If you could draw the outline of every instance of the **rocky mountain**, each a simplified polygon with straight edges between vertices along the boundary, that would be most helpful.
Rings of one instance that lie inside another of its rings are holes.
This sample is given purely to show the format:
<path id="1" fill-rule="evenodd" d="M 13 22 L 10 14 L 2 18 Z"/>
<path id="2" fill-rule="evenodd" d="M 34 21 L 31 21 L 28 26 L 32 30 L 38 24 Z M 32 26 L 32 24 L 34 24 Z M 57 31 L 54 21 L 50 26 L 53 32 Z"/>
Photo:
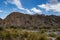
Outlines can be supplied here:
<path id="1" fill-rule="evenodd" d="M 31 29 L 29 28 L 33 29 L 34 27 L 34 29 L 47 28 L 56 28 L 60 27 L 60 16 L 50 15 L 48 16 L 47 14 L 46 16 L 42 14 L 28 15 L 30 14 L 23 14 L 18 12 L 14 12 L 10 14 L 6 17 L 6 18 L 2 20 L 1 18 L 0 21 L 0 26 L 6 27 L 13 26 L 17 27 L 26 28 Z"/>

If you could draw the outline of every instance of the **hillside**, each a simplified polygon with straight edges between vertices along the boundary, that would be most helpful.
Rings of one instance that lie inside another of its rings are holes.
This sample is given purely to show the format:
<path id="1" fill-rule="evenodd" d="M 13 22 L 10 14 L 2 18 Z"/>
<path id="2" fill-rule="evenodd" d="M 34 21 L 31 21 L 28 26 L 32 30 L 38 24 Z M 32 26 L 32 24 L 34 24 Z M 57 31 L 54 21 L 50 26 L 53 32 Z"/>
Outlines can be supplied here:
<path id="1" fill-rule="evenodd" d="M 18 12 L 14 12 L 10 14 L 6 17 L 6 18 L 2 20 L 1 18 L 0 21 L 0 26 L 4 27 L 8 27 L 13 26 L 22 28 L 31 29 L 35 29 L 46 28 L 50 29 L 48 28 L 60 28 L 60 16 L 50 15 L 51 16 L 46 15 L 46 16 L 42 14 L 28 15 L 30 14 L 23 14 Z"/>

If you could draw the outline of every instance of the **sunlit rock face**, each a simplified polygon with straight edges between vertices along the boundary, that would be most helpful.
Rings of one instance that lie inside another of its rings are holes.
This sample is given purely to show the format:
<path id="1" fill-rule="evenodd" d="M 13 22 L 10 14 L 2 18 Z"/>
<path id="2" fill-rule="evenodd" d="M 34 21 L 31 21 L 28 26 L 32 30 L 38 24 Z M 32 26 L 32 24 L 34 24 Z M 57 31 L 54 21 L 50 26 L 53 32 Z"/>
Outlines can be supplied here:
<path id="1" fill-rule="evenodd" d="M 5 18 L 4 20 L 5 24 L 3 25 L 8 26 L 20 26 L 23 22 L 24 18 L 23 20 L 23 14 L 18 12 L 14 12 L 12 13 Z"/>

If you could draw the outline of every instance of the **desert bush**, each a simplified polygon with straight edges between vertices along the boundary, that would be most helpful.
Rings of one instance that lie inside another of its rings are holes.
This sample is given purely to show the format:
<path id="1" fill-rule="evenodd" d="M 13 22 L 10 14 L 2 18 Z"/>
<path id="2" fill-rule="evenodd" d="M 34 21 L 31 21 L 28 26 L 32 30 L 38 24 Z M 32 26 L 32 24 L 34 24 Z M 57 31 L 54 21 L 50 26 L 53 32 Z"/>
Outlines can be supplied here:
<path id="1" fill-rule="evenodd" d="M 47 35 L 45 34 L 43 34 L 39 32 L 28 32 L 17 29 L 4 29 L 4 30 L 0 32 L 0 36 L 2 39 L 3 40 L 9 39 L 10 40 L 19 40 L 17 39 L 22 40 L 47 40 Z"/>
<path id="2" fill-rule="evenodd" d="M 12 29 L 10 28 L 17 29 L 17 27 L 13 26 L 8 26 L 10 27 L 5 27 L 10 29 Z"/>
<path id="3" fill-rule="evenodd" d="M 49 36 L 51 37 L 55 37 L 58 36 L 54 33 L 50 33 Z"/>
<path id="4" fill-rule="evenodd" d="M 45 33 L 47 31 L 44 29 L 42 29 L 38 32 L 41 33 Z"/>
<path id="5" fill-rule="evenodd" d="M 60 40 L 60 36 L 59 35 L 56 39 L 56 40 Z"/>

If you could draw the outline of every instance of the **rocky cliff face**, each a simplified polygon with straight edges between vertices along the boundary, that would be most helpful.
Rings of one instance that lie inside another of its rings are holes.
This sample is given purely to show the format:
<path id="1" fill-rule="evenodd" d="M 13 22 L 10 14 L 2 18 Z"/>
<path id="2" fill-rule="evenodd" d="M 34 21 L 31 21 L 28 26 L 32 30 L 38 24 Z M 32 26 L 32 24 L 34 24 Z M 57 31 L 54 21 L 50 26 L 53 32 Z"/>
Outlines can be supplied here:
<path id="1" fill-rule="evenodd" d="M 20 27 L 31 28 L 35 28 L 48 27 L 55 27 L 53 28 L 58 27 L 60 27 L 60 16 L 56 16 L 52 15 L 49 16 L 41 15 L 36 14 L 36 15 L 23 14 L 18 12 L 14 12 L 10 14 L 9 14 L 4 20 L 0 19 L 0 27 L 1 25 L 7 27 L 11 26 Z"/>

